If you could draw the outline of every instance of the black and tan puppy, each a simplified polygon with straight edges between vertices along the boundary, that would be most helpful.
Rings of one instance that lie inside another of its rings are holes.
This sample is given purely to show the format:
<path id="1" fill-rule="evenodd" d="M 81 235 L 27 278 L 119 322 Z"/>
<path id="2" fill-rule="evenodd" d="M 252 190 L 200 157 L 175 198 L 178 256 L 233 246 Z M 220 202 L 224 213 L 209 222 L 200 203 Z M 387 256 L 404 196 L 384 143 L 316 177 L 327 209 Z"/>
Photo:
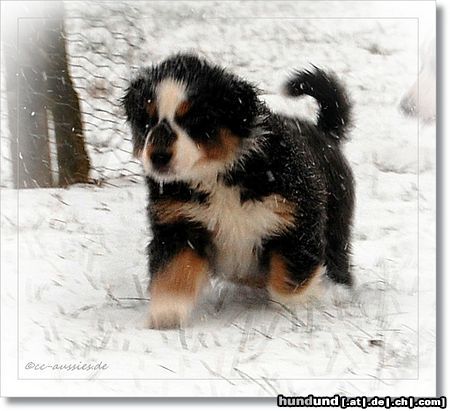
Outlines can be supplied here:
<path id="1" fill-rule="evenodd" d="M 211 275 L 250 286 L 267 289 L 273 299 L 289 302 L 302 297 L 326 275 L 337 283 L 352 285 L 349 269 L 350 233 L 354 199 L 353 177 L 339 146 L 349 125 L 350 105 L 343 89 L 334 76 L 317 69 L 295 73 L 285 86 L 286 93 L 291 96 L 310 95 L 316 99 L 320 107 L 317 124 L 272 113 L 260 99 L 254 86 L 219 67 L 193 55 L 180 54 L 172 57 L 155 66 L 143 69 L 131 83 L 123 100 L 126 113 L 133 135 L 134 153 L 143 163 L 149 190 L 149 216 L 154 236 L 149 246 L 151 278 L 149 289 L 151 301 L 150 325 L 157 328 L 174 327 L 185 324 L 200 292 Z"/>

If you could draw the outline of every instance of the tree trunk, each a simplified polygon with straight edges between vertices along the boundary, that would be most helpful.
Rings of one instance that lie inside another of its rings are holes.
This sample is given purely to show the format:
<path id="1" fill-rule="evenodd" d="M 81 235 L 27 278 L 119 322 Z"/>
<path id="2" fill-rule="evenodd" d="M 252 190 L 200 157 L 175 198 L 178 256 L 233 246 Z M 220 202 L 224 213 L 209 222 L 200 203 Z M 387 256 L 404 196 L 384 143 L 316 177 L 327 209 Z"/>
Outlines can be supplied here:
<path id="1" fill-rule="evenodd" d="M 57 151 L 58 185 L 63 186 L 75 183 L 88 182 L 90 163 L 85 147 L 82 131 L 81 115 L 78 97 L 73 85 L 68 68 L 63 25 L 63 7 L 61 2 L 41 3 L 28 2 L 15 5 L 13 9 L 17 16 L 8 15 L 6 32 L 9 43 L 5 49 L 7 90 L 9 113 L 9 123 L 12 139 L 11 146 L 15 181 L 18 188 L 37 187 L 48 187 L 53 185 L 51 169 L 47 113 L 51 112 L 53 118 Z"/>

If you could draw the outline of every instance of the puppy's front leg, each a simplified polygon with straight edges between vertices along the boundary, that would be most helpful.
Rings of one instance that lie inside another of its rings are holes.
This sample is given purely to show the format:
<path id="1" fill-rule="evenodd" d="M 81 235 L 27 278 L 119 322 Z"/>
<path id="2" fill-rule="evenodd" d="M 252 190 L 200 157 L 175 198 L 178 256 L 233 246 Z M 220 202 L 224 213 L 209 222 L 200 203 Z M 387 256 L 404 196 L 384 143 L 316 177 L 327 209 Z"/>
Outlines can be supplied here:
<path id="1" fill-rule="evenodd" d="M 155 273 L 153 273 L 149 288 L 150 296 L 150 302 L 149 327 L 158 329 L 179 327 L 185 324 L 194 306 L 200 292 L 207 279 L 208 265 L 207 260 L 199 256 L 194 250 L 187 248 L 180 251 L 170 259 Z"/>

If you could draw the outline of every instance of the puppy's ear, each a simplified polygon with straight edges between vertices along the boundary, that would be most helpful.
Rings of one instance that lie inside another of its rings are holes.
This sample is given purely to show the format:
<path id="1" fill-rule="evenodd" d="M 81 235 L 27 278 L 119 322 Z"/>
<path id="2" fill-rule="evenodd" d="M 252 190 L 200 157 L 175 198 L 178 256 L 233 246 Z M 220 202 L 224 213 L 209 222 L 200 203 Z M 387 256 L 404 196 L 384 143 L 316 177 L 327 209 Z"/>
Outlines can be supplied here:
<path id="1" fill-rule="evenodd" d="M 148 128 L 149 117 L 146 110 L 147 102 L 150 97 L 151 77 L 144 72 L 131 81 L 121 100 L 122 106 L 124 109 L 131 131 L 134 155 L 138 157 L 145 143 L 145 138 Z"/>
<path id="2" fill-rule="evenodd" d="M 122 97 L 121 102 L 126 114 L 127 120 L 131 125 L 137 125 L 140 121 L 145 120 L 145 98 L 147 85 L 142 76 L 139 76 L 132 80 L 130 84 L 126 90 L 125 95 Z"/>
<path id="3" fill-rule="evenodd" d="M 232 82 L 232 86 L 228 89 L 226 98 L 229 112 L 235 128 L 234 132 L 244 137 L 248 136 L 254 124 L 254 120 L 258 113 L 258 89 L 250 83 L 243 81 L 244 80 L 234 78 Z"/>

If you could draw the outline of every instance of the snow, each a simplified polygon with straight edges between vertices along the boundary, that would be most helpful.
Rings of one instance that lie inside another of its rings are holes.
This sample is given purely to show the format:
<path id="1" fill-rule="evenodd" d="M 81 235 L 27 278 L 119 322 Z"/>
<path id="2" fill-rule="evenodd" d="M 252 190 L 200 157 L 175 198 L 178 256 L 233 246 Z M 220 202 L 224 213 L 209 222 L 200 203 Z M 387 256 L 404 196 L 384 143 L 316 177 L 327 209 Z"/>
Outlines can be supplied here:
<path id="1" fill-rule="evenodd" d="M 91 396 L 105 391 L 112 395 L 269 396 L 294 394 L 407 395 L 434 392 L 434 325 L 435 126 L 419 124 L 416 119 L 403 117 L 398 108 L 399 99 L 417 75 L 417 47 L 416 22 L 412 19 L 286 19 L 281 16 L 330 16 L 343 14 L 339 2 L 291 2 L 209 3 L 164 2 L 109 5 L 102 18 L 103 4 L 90 7 L 77 2 L 67 3 L 68 16 L 91 16 L 129 36 L 127 41 L 102 27 L 89 26 L 89 19 L 68 18 L 69 37 L 77 33 L 100 42 L 87 54 L 96 63 L 88 70 L 106 79 L 107 100 L 87 91 L 101 89 L 96 79 L 78 67 L 80 78 L 75 80 L 85 112 L 91 113 L 86 132 L 94 165 L 115 170 L 131 169 L 130 175 L 141 171 L 130 155 L 129 137 L 120 111 L 110 109 L 135 65 L 160 60 L 176 50 L 194 50 L 259 85 L 272 109 L 312 117 L 316 106 L 312 100 L 297 101 L 275 95 L 288 71 L 313 64 L 335 71 L 345 82 L 355 104 L 355 127 L 345 149 L 356 177 L 357 191 L 353 268 L 357 284 L 351 293 L 331 285 L 322 300 L 292 309 L 272 303 L 246 289 L 214 283 L 195 312 L 191 326 L 181 330 L 148 330 L 143 327 L 147 310 L 146 246 L 151 236 L 146 219 L 146 191 L 142 183 L 110 178 L 100 187 L 82 184 L 68 189 L 2 190 L 2 270 L 8 281 L 18 281 L 19 313 L 18 333 L 19 339 L 18 377 L 38 380 L 45 378 L 97 379 L 97 386 L 78 380 L 59 385 L 61 396 L 76 392 Z M 104 362 L 108 368 L 99 372 L 27 371 L 24 365 L 31 361 L 50 363 Z M 96 70 L 103 63 L 99 50 L 119 60 L 130 55 L 128 63 Z M 369 6 L 357 4 L 352 12 L 356 15 L 371 15 Z M 15 307 L 15 294 L 3 293 L 2 300 L 7 307 Z M 79 52 L 85 53 L 90 43 L 78 42 Z M 419 372 L 427 377 L 425 383 L 417 384 Z M 114 119 L 112 128 L 103 119 Z M 92 150 L 104 145 L 103 152 Z M 105 111 L 99 119 L 97 109 Z"/>

